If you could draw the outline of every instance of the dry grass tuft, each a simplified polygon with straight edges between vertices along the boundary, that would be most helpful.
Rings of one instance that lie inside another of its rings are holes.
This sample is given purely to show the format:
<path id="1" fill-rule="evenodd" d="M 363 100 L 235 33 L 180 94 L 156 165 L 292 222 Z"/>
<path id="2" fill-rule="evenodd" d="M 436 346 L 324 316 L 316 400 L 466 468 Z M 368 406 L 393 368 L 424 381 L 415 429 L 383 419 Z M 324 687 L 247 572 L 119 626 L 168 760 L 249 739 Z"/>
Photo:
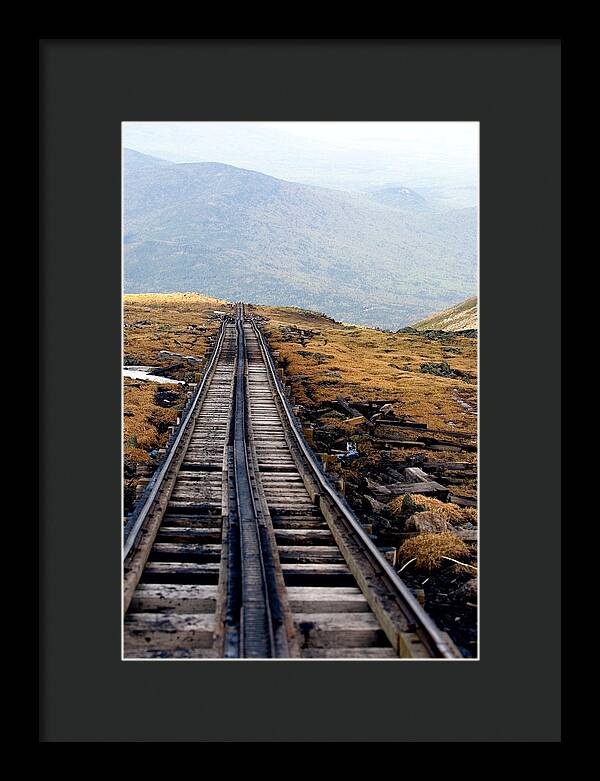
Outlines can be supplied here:
<path id="1" fill-rule="evenodd" d="M 470 557 L 470 551 L 468 547 L 461 539 L 451 532 L 420 534 L 405 541 L 398 550 L 400 560 L 404 562 L 415 559 L 414 565 L 416 569 L 431 571 L 438 568 L 444 560 L 444 556 L 453 558 Z"/>
<path id="2" fill-rule="evenodd" d="M 461 508 L 456 505 L 445 503 L 437 499 L 418 494 L 405 494 L 392 500 L 388 506 L 394 517 L 408 517 L 416 512 L 427 511 L 433 512 L 439 517 L 453 525 L 459 525 L 466 522 L 477 523 L 477 512 L 475 508 Z"/>
<path id="3" fill-rule="evenodd" d="M 185 395 L 180 386 L 168 386 L 169 390 L 179 394 L 180 400 L 178 404 L 172 408 L 164 408 L 156 404 L 155 399 L 157 388 L 165 387 L 154 383 L 143 383 L 139 386 L 126 384 L 124 390 L 124 407 L 127 414 L 124 419 L 124 457 L 142 463 L 149 461 L 149 451 L 166 446 L 168 438 L 167 427 L 175 424 L 178 413 L 178 409 L 182 407 L 185 401 Z"/>

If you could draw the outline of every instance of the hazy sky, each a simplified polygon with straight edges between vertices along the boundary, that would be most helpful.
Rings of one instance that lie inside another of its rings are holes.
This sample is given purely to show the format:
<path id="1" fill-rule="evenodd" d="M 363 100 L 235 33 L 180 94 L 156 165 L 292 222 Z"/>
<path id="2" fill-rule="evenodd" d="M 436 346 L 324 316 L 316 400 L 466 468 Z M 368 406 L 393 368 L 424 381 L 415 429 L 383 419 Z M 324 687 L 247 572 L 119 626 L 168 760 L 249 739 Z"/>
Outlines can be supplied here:
<path id="1" fill-rule="evenodd" d="M 359 189 L 389 183 L 400 183 L 415 187 L 446 186 L 477 187 L 479 124 L 474 122 L 127 122 L 123 124 L 123 145 L 127 147 L 178 162 L 215 161 L 262 171 L 273 176 L 322 185 Z"/>
<path id="2" fill-rule="evenodd" d="M 317 141 L 329 146 L 379 151 L 386 150 L 395 152 L 401 149 L 423 153 L 438 154 L 465 160 L 476 159 L 478 128 L 478 123 L 460 122 L 282 122 L 278 123 L 256 123 L 262 127 L 273 127 L 293 136 Z"/>

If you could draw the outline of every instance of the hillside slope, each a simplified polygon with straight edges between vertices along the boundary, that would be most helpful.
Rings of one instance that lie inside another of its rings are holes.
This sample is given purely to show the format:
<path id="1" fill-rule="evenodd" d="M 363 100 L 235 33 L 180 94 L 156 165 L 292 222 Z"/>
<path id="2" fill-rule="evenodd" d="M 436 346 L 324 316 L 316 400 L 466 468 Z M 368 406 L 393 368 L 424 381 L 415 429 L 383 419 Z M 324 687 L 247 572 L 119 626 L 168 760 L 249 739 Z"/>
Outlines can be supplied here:
<path id="1" fill-rule="evenodd" d="M 474 291 L 476 281 L 476 216 L 474 208 L 460 209 L 436 214 L 403 212 L 379 203 L 367 195 L 311 187 L 218 163 L 170 163 L 125 149 L 125 196 L 124 223 L 126 292 L 204 291 L 219 298 L 306 307 L 330 313 L 338 319 L 390 328 L 399 328 Z"/>
<path id="2" fill-rule="evenodd" d="M 450 331 L 457 331 L 474 329 L 478 329 L 478 306 L 477 297 L 472 297 L 454 306 L 430 316 L 414 324 L 414 328 L 421 331 L 431 330 Z"/>

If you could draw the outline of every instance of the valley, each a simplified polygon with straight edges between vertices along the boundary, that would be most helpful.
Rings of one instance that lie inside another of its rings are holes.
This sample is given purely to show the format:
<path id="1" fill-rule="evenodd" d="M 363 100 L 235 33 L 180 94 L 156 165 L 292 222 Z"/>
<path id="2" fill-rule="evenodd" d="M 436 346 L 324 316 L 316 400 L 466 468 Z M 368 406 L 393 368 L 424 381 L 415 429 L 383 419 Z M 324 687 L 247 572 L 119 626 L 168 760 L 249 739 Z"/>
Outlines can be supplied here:
<path id="1" fill-rule="evenodd" d="M 476 288 L 477 224 L 475 207 L 436 209 L 433 201 L 405 187 L 380 188 L 372 192 L 353 192 L 310 186 L 219 163 L 172 163 L 125 149 L 124 182 L 127 193 L 124 218 L 125 293 L 196 291 L 219 298 L 253 301 L 267 305 L 301 306 L 330 314 L 338 320 L 392 329 L 408 326 L 432 312 L 439 311 L 473 294 Z"/>

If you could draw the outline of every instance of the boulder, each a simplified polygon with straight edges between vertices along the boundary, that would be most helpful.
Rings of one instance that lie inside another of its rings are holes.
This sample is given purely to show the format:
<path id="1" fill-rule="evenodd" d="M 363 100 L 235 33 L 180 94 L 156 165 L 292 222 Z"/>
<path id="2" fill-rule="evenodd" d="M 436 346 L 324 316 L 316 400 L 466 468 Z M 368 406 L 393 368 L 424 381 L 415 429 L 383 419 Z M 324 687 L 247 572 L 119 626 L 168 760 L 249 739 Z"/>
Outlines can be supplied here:
<path id="1" fill-rule="evenodd" d="M 413 514 L 407 520 L 405 526 L 405 531 L 415 531 L 419 533 L 439 533 L 449 530 L 448 522 L 432 511 L 422 511 Z"/>

